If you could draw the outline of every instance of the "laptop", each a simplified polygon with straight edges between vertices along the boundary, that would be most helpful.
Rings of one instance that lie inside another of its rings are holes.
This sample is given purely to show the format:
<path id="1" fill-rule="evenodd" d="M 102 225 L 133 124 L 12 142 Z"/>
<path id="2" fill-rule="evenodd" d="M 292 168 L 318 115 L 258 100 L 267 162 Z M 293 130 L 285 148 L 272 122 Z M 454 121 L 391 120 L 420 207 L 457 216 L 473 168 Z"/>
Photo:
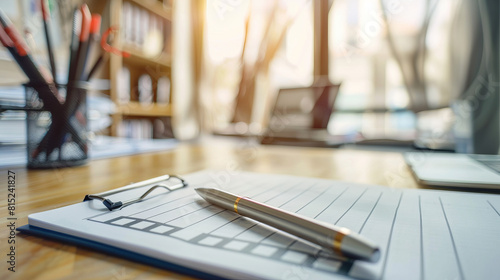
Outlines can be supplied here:
<path id="1" fill-rule="evenodd" d="M 302 146 L 320 146 L 331 147 L 340 145 L 345 141 L 328 133 L 327 129 L 331 116 L 340 85 L 325 84 L 299 88 L 284 88 L 279 90 L 269 121 L 267 129 L 261 139 L 261 144 L 272 144 Z"/>
<path id="2" fill-rule="evenodd" d="M 496 189 L 500 190 L 500 155 L 475 155 L 431 152 L 405 152 L 404 157 L 406 162 L 410 167 L 414 175 L 419 182 L 429 186 L 452 187 L 476 188 L 489 189 Z"/>

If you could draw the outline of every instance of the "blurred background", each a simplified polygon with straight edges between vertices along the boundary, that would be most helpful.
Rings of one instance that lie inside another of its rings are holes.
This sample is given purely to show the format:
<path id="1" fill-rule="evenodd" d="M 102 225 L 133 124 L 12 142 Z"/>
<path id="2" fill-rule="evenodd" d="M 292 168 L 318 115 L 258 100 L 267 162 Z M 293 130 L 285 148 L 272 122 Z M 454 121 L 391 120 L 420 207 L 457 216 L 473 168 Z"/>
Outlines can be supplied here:
<path id="1" fill-rule="evenodd" d="M 119 29 L 108 41 L 114 48 L 131 53 L 130 57 L 111 54 L 93 79 L 88 111 L 89 127 L 94 136 L 117 137 L 131 139 L 161 139 L 188 140 L 207 134 L 234 135 L 259 138 L 267 135 L 280 90 L 341 85 L 335 97 L 324 137 L 335 139 L 336 143 L 369 142 L 384 145 L 407 145 L 421 148 L 473 153 L 498 154 L 500 140 L 499 3 L 492 0 L 274 0 L 184 0 L 133 0 L 79 1 L 47 0 L 50 13 L 50 30 L 55 51 L 59 80 L 64 81 L 68 68 L 69 45 L 74 7 L 84 2 L 88 4 L 91 12 L 102 15 L 101 36 L 110 25 Z M 23 110 L 9 110 L 10 106 L 24 106 L 24 91 L 22 86 L 27 80 L 5 48 L 0 48 L 0 129 L 0 145 L 9 148 L 25 143 Z M 40 0 L 2 0 L 0 7 L 22 33 L 37 63 L 45 68 L 49 65 L 43 30 Z M 299 99 L 301 113 L 312 115 L 313 106 Z M 89 57 L 96 58 L 100 52 L 96 51 Z"/>

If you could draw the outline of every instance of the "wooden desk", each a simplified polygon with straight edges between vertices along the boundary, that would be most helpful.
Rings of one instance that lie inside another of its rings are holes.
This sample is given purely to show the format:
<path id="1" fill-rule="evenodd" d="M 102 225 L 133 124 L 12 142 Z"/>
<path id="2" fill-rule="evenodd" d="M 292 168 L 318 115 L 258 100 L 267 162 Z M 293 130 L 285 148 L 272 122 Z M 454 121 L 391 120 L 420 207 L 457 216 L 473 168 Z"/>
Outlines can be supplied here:
<path id="1" fill-rule="evenodd" d="M 16 226 L 27 224 L 29 214 L 72 204 L 81 201 L 86 194 L 100 192 L 127 184 L 166 174 L 185 174 L 205 169 L 235 170 L 308 176 L 360 183 L 375 184 L 401 188 L 414 188 L 419 187 L 412 176 L 400 153 L 334 149 L 310 148 L 299 148 L 275 146 L 261 146 L 250 140 L 241 140 L 241 142 L 210 140 L 199 144 L 181 144 L 177 149 L 164 152 L 92 161 L 86 166 L 54 170 L 28 171 L 22 168 L 12 169 L 16 176 Z M 2 216 L 0 245 L 2 269 L 0 275 L 2 279 L 111 279 L 123 280 L 130 279 L 189 279 L 189 277 L 99 253 L 86 249 L 23 234 L 16 234 L 16 273 L 10 272 L 6 263 L 9 250 L 8 238 L 10 233 L 8 228 L 7 189 L 7 170 L 1 170 L 0 211 Z"/>

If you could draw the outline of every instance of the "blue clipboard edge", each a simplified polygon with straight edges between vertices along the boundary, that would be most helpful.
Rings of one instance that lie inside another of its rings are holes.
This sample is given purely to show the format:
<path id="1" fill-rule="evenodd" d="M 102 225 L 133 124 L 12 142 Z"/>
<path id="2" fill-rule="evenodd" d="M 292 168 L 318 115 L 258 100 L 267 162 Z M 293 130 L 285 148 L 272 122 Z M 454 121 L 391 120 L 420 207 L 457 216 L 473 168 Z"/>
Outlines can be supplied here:
<path id="1" fill-rule="evenodd" d="M 144 255 L 116 247 L 82 238 L 41 228 L 36 226 L 25 225 L 16 229 L 20 232 L 70 244 L 82 247 L 129 260 L 133 262 L 140 263 L 175 272 L 203 279 L 227 279 L 215 275 L 185 267 L 183 266 L 171 263 Z"/>

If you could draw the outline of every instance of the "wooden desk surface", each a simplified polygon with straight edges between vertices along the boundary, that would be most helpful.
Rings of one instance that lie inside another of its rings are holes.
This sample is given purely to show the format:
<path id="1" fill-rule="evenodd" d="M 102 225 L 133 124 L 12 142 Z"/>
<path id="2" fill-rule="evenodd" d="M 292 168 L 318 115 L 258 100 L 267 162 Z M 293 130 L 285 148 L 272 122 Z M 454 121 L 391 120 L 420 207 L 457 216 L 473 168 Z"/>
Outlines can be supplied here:
<path id="1" fill-rule="evenodd" d="M 400 153 L 336 149 L 283 147 L 284 146 L 261 146 L 252 141 L 244 139 L 237 142 L 224 140 L 211 140 L 196 144 L 184 143 L 174 150 L 163 152 L 92 161 L 85 166 L 62 169 L 29 171 L 23 168 L 11 169 L 16 175 L 15 192 L 16 197 L 15 222 L 17 227 L 27 224 L 27 215 L 80 202 L 86 194 L 97 193 L 113 188 L 165 174 L 185 174 L 205 169 L 250 171 L 254 172 L 286 174 L 315 177 L 401 188 L 419 188 Z M 7 204 L 8 190 L 8 169 L 0 170 L 0 210 L 2 218 L 0 230 L 1 266 L 0 279 L 7 279 L 163 279 L 167 278 L 182 279 L 190 279 L 189 277 L 99 253 L 86 249 L 19 233 L 15 236 L 16 272 L 8 272 L 8 254 L 12 245 L 8 243 L 10 235 Z"/>

